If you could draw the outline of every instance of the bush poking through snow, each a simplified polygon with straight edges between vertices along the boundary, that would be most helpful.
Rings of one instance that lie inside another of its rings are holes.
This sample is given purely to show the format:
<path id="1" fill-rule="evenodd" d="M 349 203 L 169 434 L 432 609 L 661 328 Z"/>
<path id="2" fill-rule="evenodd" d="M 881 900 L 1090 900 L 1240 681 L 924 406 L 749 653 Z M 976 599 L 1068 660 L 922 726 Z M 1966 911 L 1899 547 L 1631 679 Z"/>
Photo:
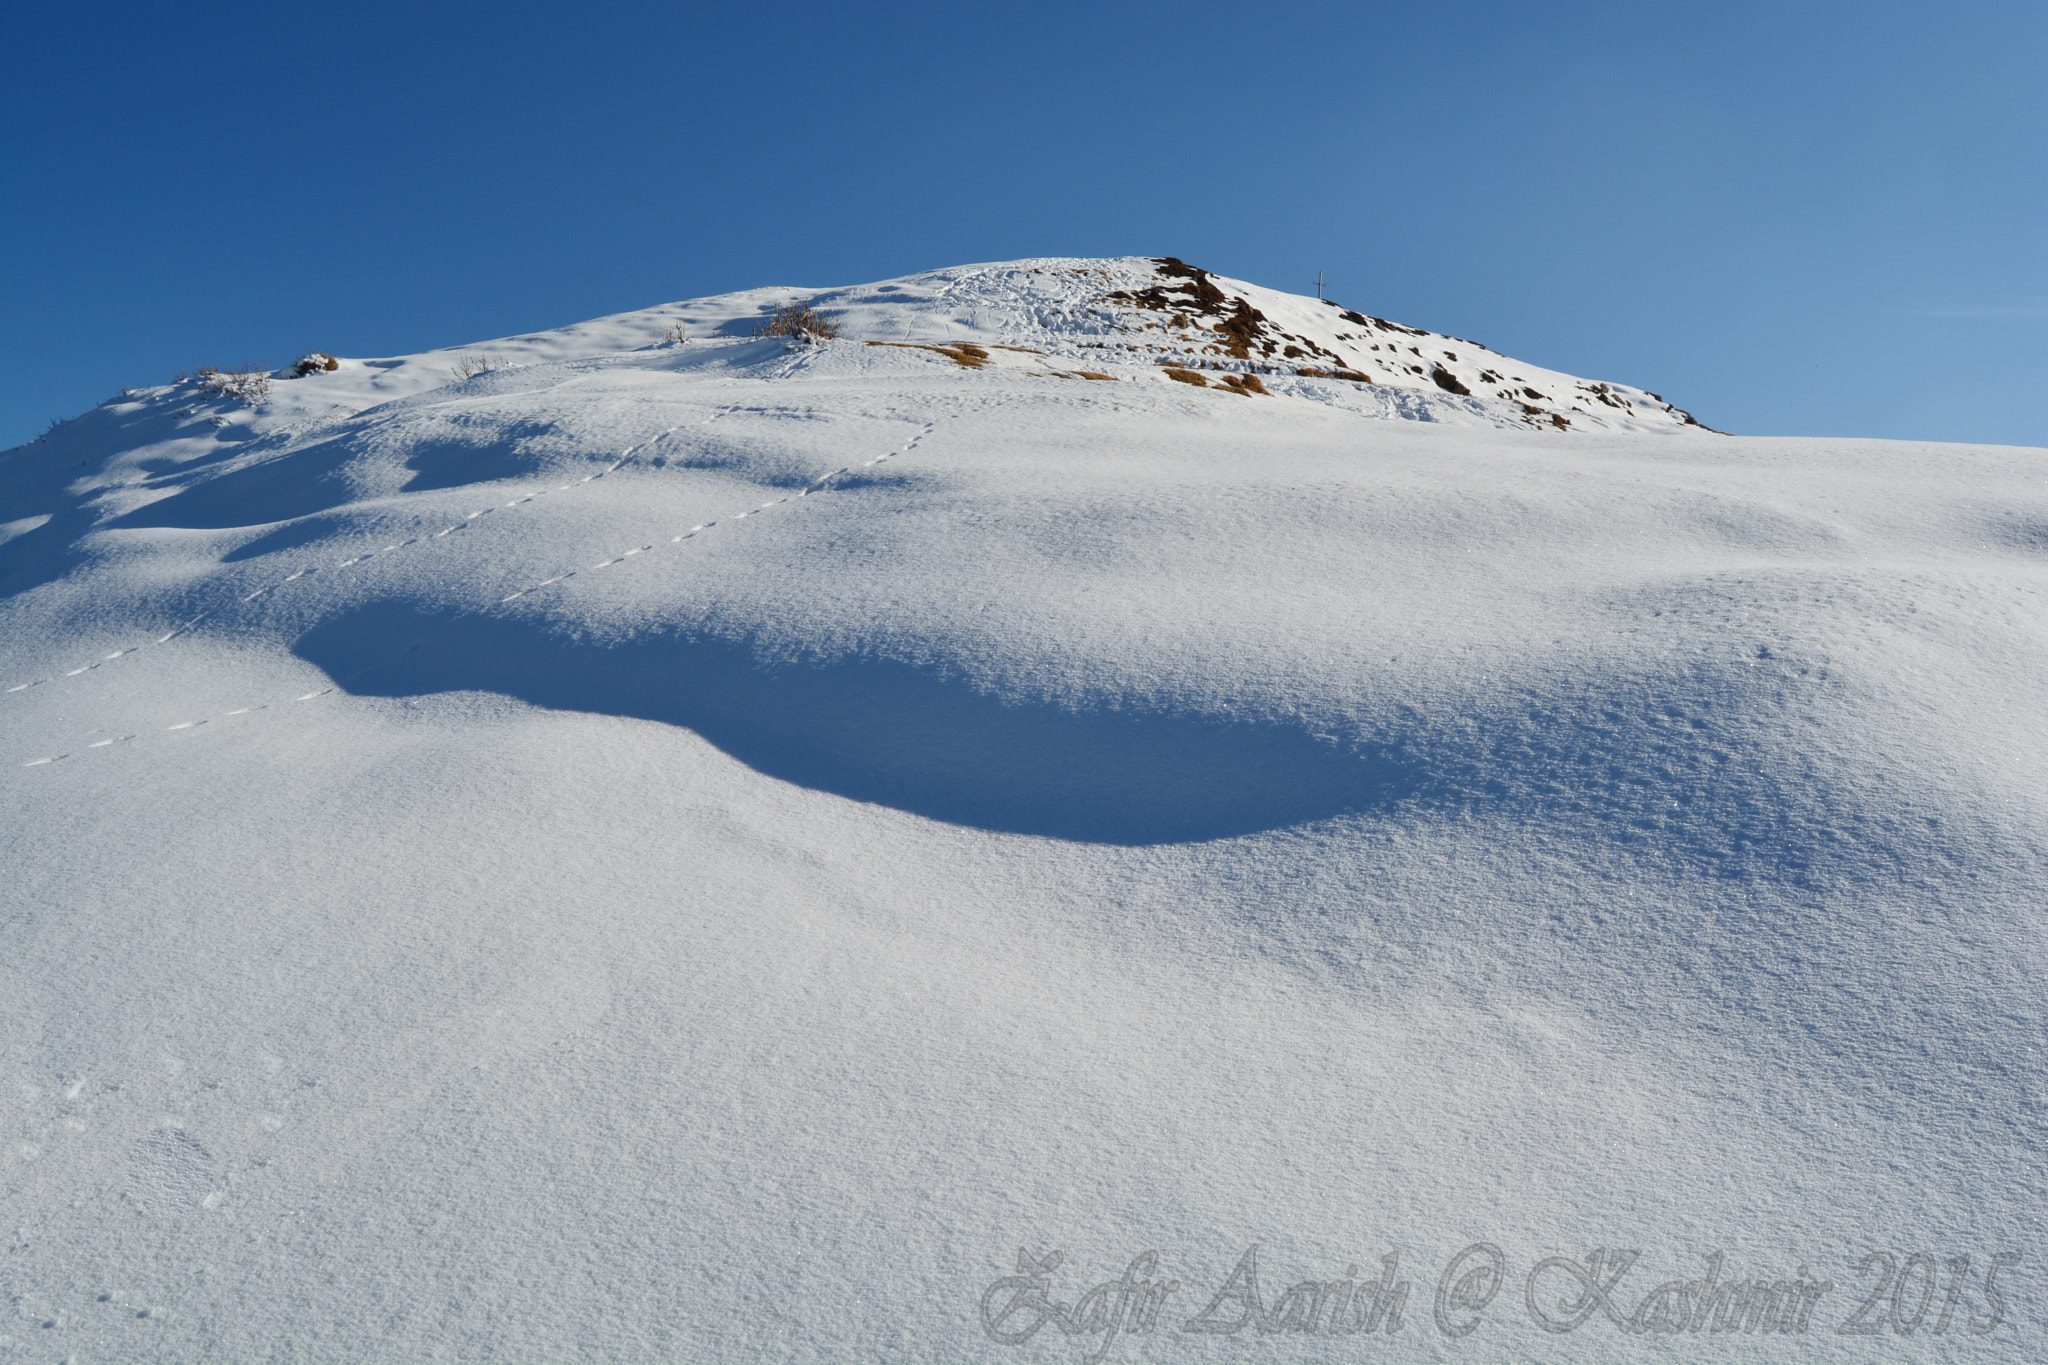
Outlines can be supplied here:
<path id="1" fill-rule="evenodd" d="M 302 357 L 293 368 L 293 377 L 303 377 L 318 372 L 338 370 L 340 364 L 339 359 L 327 353 L 313 352 Z"/>
<path id="2" fill-rule="evenodd" d="M 234 398 L 252 407 L 264 401 L 269 395 L 270 377 L 265 367 L 252 363 L 225 370 L 210 366 L 202 366 L 188 376 L 182 371 L 174 378 L 174 382 L 181 382 L 189 378 L 205 393 Z"/>
<path id="3" fill-rule="evenodd" d="M 779 308 L 770 319 L 756 328 L 754 335 L 760 337 L 773 337 L 806 335 L 819 340 L 828 340 L 838 337 L 839 325 L 821 315 L 806 303 L 793 303 Z"/>
<path id="4" fill-rule="evenodd" d="M 483 355 L 465 355 L 450 367 L 451 372 L 458 381 L 465 381 L 477 375 L 495 369 L 504 368 L 505 364 L 502 358 Z"/>

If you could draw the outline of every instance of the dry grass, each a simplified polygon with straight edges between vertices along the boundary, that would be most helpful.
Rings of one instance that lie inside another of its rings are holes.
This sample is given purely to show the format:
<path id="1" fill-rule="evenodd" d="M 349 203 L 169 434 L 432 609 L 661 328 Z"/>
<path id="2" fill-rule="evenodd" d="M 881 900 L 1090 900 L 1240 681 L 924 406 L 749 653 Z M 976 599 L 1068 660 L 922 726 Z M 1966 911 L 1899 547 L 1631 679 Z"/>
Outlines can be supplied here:
<path id="1" fill-rule="evenodd" d="M 984 368 L 991 358 L 989 349 L 970 343 L 918 343 L 869 339 L 863 344 L 922 350 L 945 356 L 963 368 L 974 369 Z M 1041 377 L 1077 377 L 1083 379 L 1114 382 L 1115 377 L 1101 372 L 1049 370 L 1026 372 Z M 1044 352 L 1038 349 L 990 342 L 992 348 L 1019 353 L 1043 356 Z"/>
<path id="2" fill-rule="evenodd" d="M 679 344 L 687 340 L 683 323 L 674 323 L 664 334 L 662 340 L 664 344 Z"/>
<path id="3" fill-rule="evenodd" d="M 839 334 L 839 325 L 820 314 L 807 303 L 793 303 L 778 308 L 768 320 L 756 328 L 753 334 L 757 337 L 776 337 L 806 335 L 819 340 L 835 339 Z"/>
<path id="4" fill-rule="evenodd" d="M 1228 354 L 1237 359 L 1250 359 L 1250 345 L 1260 339 L 1260 326 L 1265 320 L 1264 315 L 1240 298 L 1234 312 L 1217 324 L 1217 330 L 1225 339 L 1225 348 Z M 1266 342 L 1264 348 L 1269 354 L 1273 344 Z"/>
<path id="5" fill-rule="evenodd" d="M 1044 371 L 1025 371 L 1026 377 L 1045 377 L 1092 380 L 1115 382 L 1114 376 L 1097 372 L 1083 371 L 1073 371 L 1048 370 Z"/>
<path id="6" fill-rule="evenodd" d="M 965 368 L 976 369 L 983 367 L 989 359 L 988 351 L 978 346 L 966 343 L 944 344 L 930 344 L 869 340 L 865 344 L 872 346 L 889 346 L 910 349 L 920 349 L 943 355 Z M 1006 347 L 1002 349 L 1022 349 Z"/>
<path id="7" fill-rule="evenodd" d="M 1269 394 L 1258 376 L 1233 372 L 1214 373 L 1212 377 L 1182 366 L 1162 364 L 1162 372 L 1170 379 L 1200 387 L 1211 387 L 1245 396 Z"/>

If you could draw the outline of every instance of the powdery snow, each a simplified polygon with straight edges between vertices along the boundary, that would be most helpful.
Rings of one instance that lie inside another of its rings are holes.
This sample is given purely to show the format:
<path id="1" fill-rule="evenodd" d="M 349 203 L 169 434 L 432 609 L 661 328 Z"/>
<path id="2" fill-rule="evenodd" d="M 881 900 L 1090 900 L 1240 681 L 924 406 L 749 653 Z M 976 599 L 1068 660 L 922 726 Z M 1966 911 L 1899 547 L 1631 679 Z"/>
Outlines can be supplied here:
<path id="1" fill-rule="evenodd" d="M 254 408 L 185 384 L 131 391 L 0 461 L 0 710 L 10 892 L 0 922 L 2 1359 L 1043 1360 L 1432 1360 L 2038 1360 L 2044 1353 L 2042 1210 L 2048 470 L 2042 450 L 1721 436 L 1641 389 L 1577 379 L 1331 305 L 1140 258 L 977 265 L 840 290 L 761 289 L 430 354 L 279 373 Z M 840 323 L 827 343 L 748 335 L 792 301 Z M 1263 1320 L 1239 1321 L 1253 1268 Z"/>

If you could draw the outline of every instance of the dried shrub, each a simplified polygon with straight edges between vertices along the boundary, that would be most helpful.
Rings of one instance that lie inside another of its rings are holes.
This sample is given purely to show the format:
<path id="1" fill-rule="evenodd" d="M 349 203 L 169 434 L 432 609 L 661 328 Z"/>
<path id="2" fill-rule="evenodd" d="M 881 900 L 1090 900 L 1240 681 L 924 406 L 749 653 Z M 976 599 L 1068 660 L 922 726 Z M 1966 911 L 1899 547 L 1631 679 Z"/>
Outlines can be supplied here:
<path id="1" fill-rule="evenodd" d="M 671 325 L 662 338 L 663 344 L 679 344 L 687 340 L 683 323 L 676 323 Z"/>
<path id="2" fill-rule="evenodd" d="M 756 328 L 753 334 L 757 337 L 790 337 L 806 335 L 819 340 L 828 340 L 838 337 L 839 325 L 820 314 L 807 303 L 793 303 L 778 308 L 768 320 Z"/>
<path id="3" fill-rule="evenodd" d="M 1331 372 L 1332 377 L 1348 380 L 1353 382 L 1370 384 L 1374 382 L 1369 375 L 1353 370 L 1340 368 Z"/>
<path id="4" fill-rule="evenodd" d="M 1114 381 L 1114 376 L 1105 373 L 1086 371 L 1073 371 L 1074 376 L 1087 380 L 1106 381 Z"/>
<path id="5" fill-rule="evenodd" d="M 1257 376 L 1248 374 L 1227 373 L 1219 376 L 1219 383 L 1223 386 L 1248 396 L 1255 394 L 1263 395 L 1269 393 Z"/>
<path id="6" fill-rule="evenodd" d="M 218 396 L 234 398 L 252 407 L 269 396 L 270 377 L 265 367 L 253 362 L 242 366 L 225 370 L 210 366 L 202 366 L 191 377 L 202 391 Z"/>
<path id="7" fill-rule="evenodd" d="M 1162 368 L 1167 377 L 1176 381 L 1200 387 L 1208 387 L 1207 379 L 1195 372 L 1186 368 L 1171 366 L 1166 366 Z"/>
<path id="8" fill-rule="evenodd" d="M 451 372 L 458 381 L 465 381 L 477 375 L 505 367 L 505 361 L 499 357 L 483 355 L 464 355 L 455 364 L 451 365 Z"/>
<path id="9" fill-rule="evenodd" d="M 293 367 L 293 377 L 303 377 L 320 372 L 331 372 L 339 369 L 340 365 L 339 359 L 326 353 L 311 352 L 301 358 Z"/>
<path id="10" fill-rule="evenodd" d="M 1453 374 L 1439 365 L 1432 368 L 1429 376 L 1440 388 L 1458 395 L 1470 396 L 1470 390 Z"/>

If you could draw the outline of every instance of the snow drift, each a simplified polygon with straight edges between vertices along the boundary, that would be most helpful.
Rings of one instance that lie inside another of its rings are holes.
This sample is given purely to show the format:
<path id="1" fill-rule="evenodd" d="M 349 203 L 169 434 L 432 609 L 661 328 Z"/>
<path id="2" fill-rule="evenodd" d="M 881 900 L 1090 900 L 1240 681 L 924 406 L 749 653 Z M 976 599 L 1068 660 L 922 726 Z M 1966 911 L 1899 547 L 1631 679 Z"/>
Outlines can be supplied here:
<path id="1" fill-rule="evenodd" d="M 1018 1359 L 1419 1358 L 1869 1358 L 1868 1324 L 1935 1357 L 2024 1360 L 2039 1354 L 2044 716 L 2043 451 L 1713 434 L 1661 398 L 1161 258 L 969 266 L 843 290 L 752 290 L 444 352 L 279 372 L 254 406 L 190 383 L 129 391 L 0 464 L 9 870 L 0 994 L 8 1127 L 4 1347 L 27 1358 Z M 1145 1253 L 1167 1293 L 1145 1331 L 1109 1331 L 1082 1299 Z M 1334 1314 L 1392 1256 L 1407 1308 L 1351 1342 Z M 1200 1316 L 1255 1246 L 1260 1306 L 1230 1335 Z M 836 340 L 753 335 L 792 302 L 837 323 Z M 1764 1306 L 1713 1317 L 1708 1266 Z M 1577 1275 L 1611 1286 L 1560 1339 Z"/>

